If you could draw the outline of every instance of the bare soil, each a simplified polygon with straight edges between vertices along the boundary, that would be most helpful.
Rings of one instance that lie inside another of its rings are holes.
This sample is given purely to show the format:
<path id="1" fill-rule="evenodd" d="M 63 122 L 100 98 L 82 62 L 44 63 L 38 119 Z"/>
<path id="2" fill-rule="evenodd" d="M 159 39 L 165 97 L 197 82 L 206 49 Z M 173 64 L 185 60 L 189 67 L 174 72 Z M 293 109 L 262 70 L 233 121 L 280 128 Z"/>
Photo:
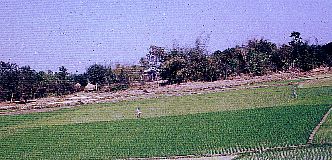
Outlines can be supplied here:
<path id="1" fill-rule="evenodd" d="M 127 100 L 134 100 L 159 97 L 162 96 L 177 96 L 195 94 L 199 94 L 215 92 L 220 92 L 229 90 L 262 87 L 266 87 L 270 85 L 264 85 L 259 83 L 265 82 L 285 80 L 292 80 L 300 78 L 316 79 L 320 78 L 324 78 L 324 74 L 332 73 L 326 68 L 321 68 L 308 72 L 293 72 L 275 73 L 268 75 L 251 77 L 247 75 L 232 77 L 226 80 L 222 80 L 211 82 L 190 82 L 179 84 L 163 86 L 159 86 L 157 82 L 151 82 L 141 86 L 132 87 L 126 90 L 114 92 L 80 92 L 73 94 L 60 97 L 51 97 L 38 99 L 34 102 L 25 104 L 5 103 L 0 103 L 0 115 L 4 115 L 23 114 L 37 112 L 45 112 L 52 111 L 64 108 L 70 108 L 85 104 L 89 104 L 111 102 L 117 102 Z"/>

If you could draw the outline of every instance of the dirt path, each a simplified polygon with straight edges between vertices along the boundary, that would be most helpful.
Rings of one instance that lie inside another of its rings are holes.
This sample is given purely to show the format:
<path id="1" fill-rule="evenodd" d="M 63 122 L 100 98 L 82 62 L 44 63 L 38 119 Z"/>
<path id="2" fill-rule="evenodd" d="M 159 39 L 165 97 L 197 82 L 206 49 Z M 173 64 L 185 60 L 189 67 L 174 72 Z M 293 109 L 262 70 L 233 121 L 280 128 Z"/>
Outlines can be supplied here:
<path id="1" fill-rule="evenodd" d="M 237 157 L 233 155 L 227 155 L 229 156 L 223 155 L 214 155 L 212 156 L 199 157 L 195 156 L 177 156 L 168 158 L 166 157 L 159 157 L 143 158 L 130 158 L 128 159 L 143 160 L 231 160 Z"/>
<path id="2" fill-rule="evenodd" d="M 332 110 L 332 106 L 328 111 L 323 117 L 319 123 L 314 129 L 310 135 L 308 140 L 307 143 L 308 144 L 312 144 L 315 134 L 316 134 L 320 127 L 326 120 L 328 116 Z"/>
<path id="3" fill-rule="evenodd" d="M 177 85 L 160 86 L 156 83 L 148 83 L 147 85 L 131 88 L 127 90 L 115 92 L 81 92 L 61 97 L 51 97 L 38 99 L 34 102 L 26 104 L 20 104 L 0 103 L 0 115 L 26 114 L 36 112 L 45 112 L 57 110 L 64 108 L 70 108 L 85 104 L 89 104 L 111 102 L 117 102 L 127 100 L 134 100 L 152 98 L 164 96 L 177 96 L 208 93 L 215 92 L 219 92 L 237 89 L 241 89 L 265 87 L 272 86 L 270 85 L 264 85 L 259 83 L 266 82 L 284 80 L 292 80 L 300 78 L 312 78 L 316 76 L 328 73 L 332 73 L 325 70 L 321 71 L 317 71 L 301 73 L 276 73 L 269 75 L 252 77 L 246 76 L 231 77 L 231 79 L 211 82 L 189 82 Z M 256 84 L 258 85 L 251 85 Z"/>
<path id="4" fill-rule="evenodd" d="M 246 151 L 238 152 L 234 152 L 229 155 L 222 154 L 206 155 L 202 155 L 201 157 L 192 155 L 185 156 L 181 156 L 167 157 L 159 157 L 141 158 L 134 158 L 132 159 L 139 160 L 149 160 L 153 159 L 160 160 L 158 159 L 171 160 L 176 160 L 174 159 L 181 160 L 230 160 L 234 159 L 238 157 L 242 154 L 249 153 L 259 153 L 267 151 L 272 151 L 276 150 L 280 151 L 285 150 L 291 150 L 308 147 L 311 146 L 308 144 L 304 144 L 300 145 L 287 146 L 279 147 L 275 147 L 259 148 L 261 149 L 255 148 Z"/>
<path id="5" fill-rule="evenodd" d="M 212 156 L 210 157 L 201 157 L 197 158 L 193 157 L 182 158 L 166 159 L 167 160 L 176 160 L 174 159 L 179 160 L 231 160 L 235 158 L 237 156 Z"/>

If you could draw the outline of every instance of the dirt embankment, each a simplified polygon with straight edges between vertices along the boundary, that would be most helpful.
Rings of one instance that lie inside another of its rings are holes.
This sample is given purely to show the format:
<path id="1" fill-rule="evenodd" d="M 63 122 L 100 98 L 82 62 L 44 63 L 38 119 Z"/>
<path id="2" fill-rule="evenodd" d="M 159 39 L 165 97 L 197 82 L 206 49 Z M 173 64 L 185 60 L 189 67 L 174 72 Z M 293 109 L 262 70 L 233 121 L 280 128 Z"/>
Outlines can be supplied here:
<path id="1" fill-rule="evenodd" d="M 63 108 L 69 108 L 84 104 L 88 104 L 110 102 L 116 102 L 126 100 L 133 100 L 151 98 L 163 96 L 176 96 L 214 92 L 219 92 L 227 90 L 257 87 L 264 87 L 264 85 L 249 85 L 252 84 L 272 81 L 285 80 L 289 80 L 301 78 L 308 78 L 329 73 L 332 73 L 325 68 L 321 68 L 310 72 L 298 72 L 276 73 L 269 75 L 252 77 L 248 76 L 242 76 L 232 77 L 226 80 L 222 80 L 211 82 L 189 82 L 176 85 L 160 86 L 156 83 L 148 83 L 144 86 L 134 87 L 123 91 L 113 92 L 81 92 L 61 97 L 51 97 L 38 99 L 34 102 L 25 104 L 0 103 L 0 115 L 21 114 L 35 112 L 40 112 L 51 111 Z"/>

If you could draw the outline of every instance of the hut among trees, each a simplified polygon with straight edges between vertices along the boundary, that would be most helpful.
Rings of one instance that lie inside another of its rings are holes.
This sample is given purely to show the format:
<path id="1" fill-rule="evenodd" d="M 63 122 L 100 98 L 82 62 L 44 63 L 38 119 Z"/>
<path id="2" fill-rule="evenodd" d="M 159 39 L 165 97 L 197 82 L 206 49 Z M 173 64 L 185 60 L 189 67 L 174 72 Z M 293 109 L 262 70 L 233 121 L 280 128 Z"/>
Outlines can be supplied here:
<path id="1" fill-rule="evenodd" d="M 85 86 L 84 91 L 89 91 L 87 92 L 92 91 L 98 90 L 97 89 L 97 85 L 94 85 L 90 83 L 89 83 Z"/>

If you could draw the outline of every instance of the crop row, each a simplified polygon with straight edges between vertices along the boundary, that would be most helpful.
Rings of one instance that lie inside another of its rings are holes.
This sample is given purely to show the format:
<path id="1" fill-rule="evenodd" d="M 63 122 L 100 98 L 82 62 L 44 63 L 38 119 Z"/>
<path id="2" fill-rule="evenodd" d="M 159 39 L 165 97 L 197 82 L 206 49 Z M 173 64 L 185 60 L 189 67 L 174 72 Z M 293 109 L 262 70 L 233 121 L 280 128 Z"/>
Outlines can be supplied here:
<path id="1" fill-rule="evenodd" d="M 331 158 L 332 156 L 332 147 L 330 146 L 319 146 L 317 147 L 312 147 L 300 148 L 292 150 L 277 150 L 265 152 L 257 153 L 253 153 L 238 159 L 249 160 L 266 160 L 285 159 L 300 159 L 314 159 L 327 160 Z"/>

